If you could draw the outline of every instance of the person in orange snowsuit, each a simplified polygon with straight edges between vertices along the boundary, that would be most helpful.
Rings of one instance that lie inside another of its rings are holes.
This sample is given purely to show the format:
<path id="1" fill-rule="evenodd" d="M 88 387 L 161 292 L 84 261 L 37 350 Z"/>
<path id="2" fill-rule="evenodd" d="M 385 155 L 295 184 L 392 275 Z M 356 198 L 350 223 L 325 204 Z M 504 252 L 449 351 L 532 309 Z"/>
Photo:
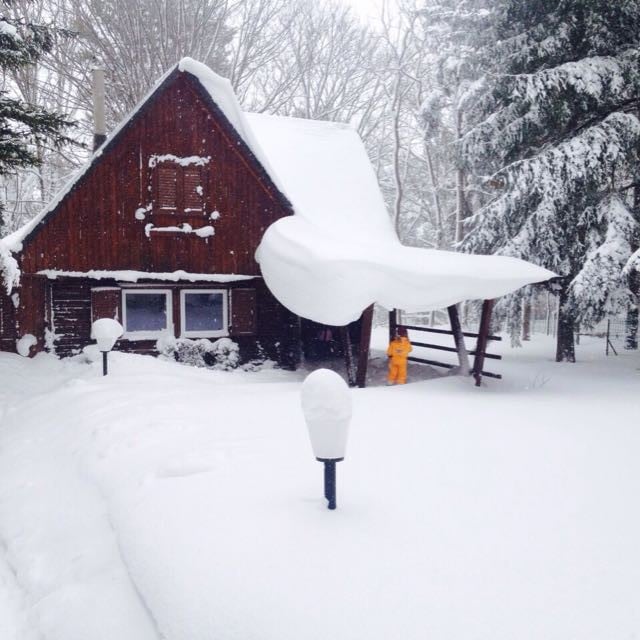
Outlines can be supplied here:
<path id="1" fill-rule="evenodd" d="M 405 384 L 407 377 L 407 359 L 409 354 L 412 350 L 412 346 L 407 335 L 406 329 L 398 329 L 394 338 L 389 344 L 387 351 L 387 355 L 389 358 L 388 384 Z"/>

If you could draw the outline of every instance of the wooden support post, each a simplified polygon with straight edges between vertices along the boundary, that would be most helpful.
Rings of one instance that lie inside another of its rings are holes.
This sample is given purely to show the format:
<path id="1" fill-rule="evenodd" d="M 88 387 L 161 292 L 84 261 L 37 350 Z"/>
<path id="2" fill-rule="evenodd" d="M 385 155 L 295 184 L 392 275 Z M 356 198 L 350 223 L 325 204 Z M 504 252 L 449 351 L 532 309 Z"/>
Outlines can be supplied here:
<path id="1" fill-rule="evenodd" d="M 354 360 L 351 339 L 349 331 L 349 325 L 341 327 L 341 336 L 346 366 L 348 383 L 351 388 L 356 385 L 356 368 Z"/>
<path id="2" fill-rule="evenodd" d="M 397 321 L 397 311 L 398 310 L 394 309 L 389 312 L 389 342 L 391 342 L 395 337 L 396 330 L 398 322 Z"/>
<path id="3" fill-rule="evenodd" d="M 484 300 L 482 310 L 476 348 L 476 354 L 474 359 L 473 374 L 476 386 L 480 386 L 482 381 L 482 373 L 490 331 L 491 317 L 494 304 L 494 300 Z"/>
<path id="4" fill-rule="evenodd" d="M 358 362 L 356 376 L 356 383 L 359 388 L 365 388 L 368 365 L 373 319 L 374 305 L 370 305 L 363 313 L 361 317 L 361 326 L 360 341 L 358 355 Z"/>
<path id="5" fill-rule="evenodd" d="M 452 305 L 447 308 L 451 327 L 458 356 L 461 375 L 468 376 L 470 371 L 469 359 L 465 343 L 457 305 Z"/>

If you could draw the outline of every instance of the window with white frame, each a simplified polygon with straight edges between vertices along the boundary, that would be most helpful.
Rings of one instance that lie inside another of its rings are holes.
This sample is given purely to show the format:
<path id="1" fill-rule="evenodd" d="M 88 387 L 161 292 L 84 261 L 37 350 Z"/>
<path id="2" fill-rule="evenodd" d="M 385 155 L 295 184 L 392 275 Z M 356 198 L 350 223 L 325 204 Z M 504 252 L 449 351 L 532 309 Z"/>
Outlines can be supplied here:
<path id="1" fill-rule="evenodd" d="M 193 289 L 181 291 L 181 337 L 218 337 L 228 335 L 227 291 L 223 290 L 214 290 Z"/>
<path id="2" fill-rule="evenodd" d="M 173 331 L 171 294 L 171 290 L 157 289 L 151 289 L 139 290 L 133 289 L 131 290 L 123 290 L 123 319 L 125 332 L 124 337 L 130 339 L 154 339 Z"/>

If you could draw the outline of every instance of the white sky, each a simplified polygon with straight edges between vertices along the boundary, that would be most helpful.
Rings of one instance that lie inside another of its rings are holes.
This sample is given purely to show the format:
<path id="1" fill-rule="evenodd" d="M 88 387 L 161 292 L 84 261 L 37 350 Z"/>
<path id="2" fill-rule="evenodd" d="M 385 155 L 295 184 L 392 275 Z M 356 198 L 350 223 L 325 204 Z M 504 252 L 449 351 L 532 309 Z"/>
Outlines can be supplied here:
<path id="1" fill-rule="evenodd" d="M 365 18 L 371 17 L 372 18 L 379 15 L 381 0 L 340 0 L 345 4 L 352 6 L 358 14 Z"/>

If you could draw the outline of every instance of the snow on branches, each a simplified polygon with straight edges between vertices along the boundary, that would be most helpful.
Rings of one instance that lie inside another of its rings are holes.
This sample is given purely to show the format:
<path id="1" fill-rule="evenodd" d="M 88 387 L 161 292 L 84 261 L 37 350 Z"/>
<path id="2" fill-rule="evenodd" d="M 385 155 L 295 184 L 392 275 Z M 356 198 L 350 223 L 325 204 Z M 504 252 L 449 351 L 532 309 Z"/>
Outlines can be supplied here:
<path id="1" fill-rule="evenodd" d="M 610 188 L 611 178 L 616 170 L 631 169 L 630 165 L 636 161 L 636 149 L 640 143 L 640 121 L 632 114 L 614 113 L 602 122 L 590 127 L 577 136 L 532 157 L 508 165 L 493 177 L 505 180 L 506 188 L 498 198 L 482 209 L 470 221 L 471 230 L 464 243 L 466 249 L 482 252 L 494 252 L 538 261 L 556 272 L 567 274 L 573 269 L 572 246 L 592 220 L 582 213 L 590 205 L 589 198 L 605 193 Z"/>
<path id="2" fill-rule="evenodd" d="M 629 293 L 624 284 L 621 274 L 632 252 L 631 240 L 639 230 L 639 225 L 623 201 L 618 196 L 614 195 L 603 199 L 593 211 L 594 223 L 587 238 L 588 250 L 582 268 L 569 287 L 569 304 L 575 307 L 575 317 L 583 324 L 589 326 L 595 324 L 606 314 L 615 314 L 624 310 L 629 302 Z"/>

